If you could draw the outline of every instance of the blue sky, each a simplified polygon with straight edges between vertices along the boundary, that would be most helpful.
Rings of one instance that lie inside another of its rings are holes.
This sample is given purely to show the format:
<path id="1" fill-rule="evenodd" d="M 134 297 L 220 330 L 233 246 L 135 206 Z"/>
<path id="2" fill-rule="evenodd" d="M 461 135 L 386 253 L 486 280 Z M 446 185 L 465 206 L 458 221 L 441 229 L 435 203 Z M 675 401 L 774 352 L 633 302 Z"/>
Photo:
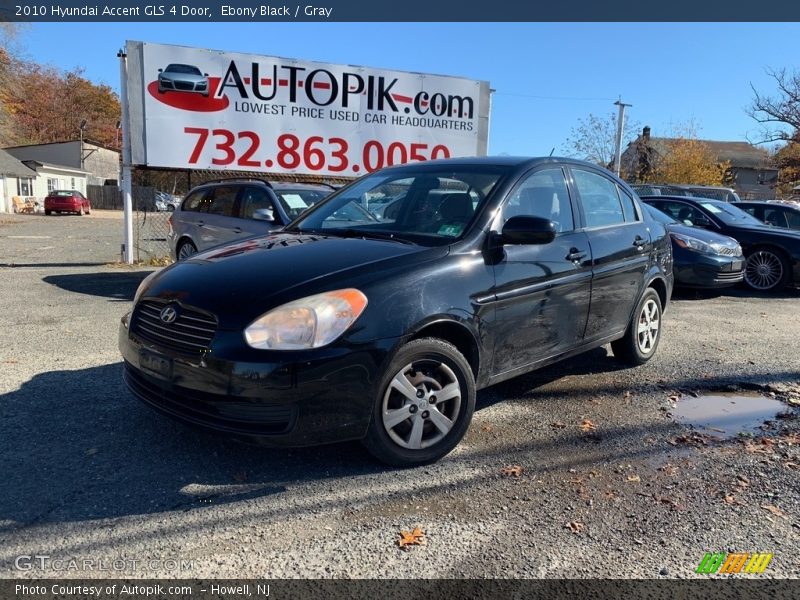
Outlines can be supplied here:
<path id="1" fill-rule="evenodd" d="M 773 92 L 775 83 L 765 73 L 766 67 L 796 68 L 800 24 L 720 24 L 488 23 L 466 24 L 442 23 L 370 23 L 362 24 L 322 23 L 102 24 L 26 24 L 19 41 L 27 57 L 65 69 L 84 67 L 88 78 L 119 88 L 119 68 L 115 53 L 129 39 L 458 76 L 488 80 L 496 91 L 493 101 L 489 154 L 537 155 L 562 152 L 571 130 L 588 113 L 605 114 L 615 109 L 613 102 L 619 97 L 632 105 L 628 117 L 653 128 L 653 135 L 667 135 L 674 124 L 695 120 L 702 138 L 724 140 L 758 139 L 758 126 L 743 111 L 752 98 L 751 83 L 758 89 Z"/>

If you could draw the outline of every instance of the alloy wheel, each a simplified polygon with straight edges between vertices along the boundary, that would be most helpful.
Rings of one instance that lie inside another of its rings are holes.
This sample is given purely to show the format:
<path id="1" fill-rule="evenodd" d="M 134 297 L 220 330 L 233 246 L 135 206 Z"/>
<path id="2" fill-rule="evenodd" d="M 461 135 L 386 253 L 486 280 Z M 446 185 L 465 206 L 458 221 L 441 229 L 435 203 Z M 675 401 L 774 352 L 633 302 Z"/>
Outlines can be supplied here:
<path id="1" fill-rule="evenodd" d="M 385 430 L 391 439 L 400 447 L 413 450 L 418 450 L 430 447 L 442 440 L 452 429 L 461 411 L 462 390 L 458 380 L 452 369 L 443 363 L 431 359 L 408 364 L 395 374 L 387 387 L 382 403 L 382 422 Z"/>
<path id="2" fill-rule="evenodd" d="M 639 317 L 637 331 L 637 337 L 639 349 L 645 355 L 653 351 L 658 338 L 660 325 L 660 319 L 659 308 L 656 302 L 651 298 L 644 303 Z"/>
<path id="3" fill-rule="evenodd" d="M 757 290 L 766 291 L 775 287 L 783 280 L 783 264 L 779 257 L 772 252 L 765 250 L 759 250 L 748 256 L 745 269 L 745 280 L 748 285 Z"/>

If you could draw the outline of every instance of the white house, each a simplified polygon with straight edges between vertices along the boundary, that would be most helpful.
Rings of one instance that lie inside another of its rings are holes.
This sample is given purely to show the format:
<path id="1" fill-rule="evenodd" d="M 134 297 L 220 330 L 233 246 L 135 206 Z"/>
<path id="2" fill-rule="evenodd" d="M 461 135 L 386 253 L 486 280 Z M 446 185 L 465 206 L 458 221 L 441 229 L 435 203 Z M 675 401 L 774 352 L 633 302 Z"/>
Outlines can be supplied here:
<path id="1" fill-rule="evenodd" d="M 0 193 L 0 212 L 13 212 L 12 198 L 17 196 L 23 199 L 31 199 L 38 202 L 37 210 L 44 211 L 44 199 L 50 191 L 62 189 L 76 190 L 86 195 L 87 175 L 86 171 L 70 167 L 31 160 L 27 161 L 19 161 L 7 152 L 0 150 L 0 182 L 2 186 Z"/>
<path id="2" fill-rule="evenodd" d="M 22 162 L 35 161 L 45 164 L 58 165 L 87 172 L 87 183 L 91 185 L 102 185 L 112 182 L 116 183 L 119 177 L 120 165 L 120 151 L 89 140 L 70 140 L 68 141 L 10 147 L 4 148 L 7 152 Z"/>

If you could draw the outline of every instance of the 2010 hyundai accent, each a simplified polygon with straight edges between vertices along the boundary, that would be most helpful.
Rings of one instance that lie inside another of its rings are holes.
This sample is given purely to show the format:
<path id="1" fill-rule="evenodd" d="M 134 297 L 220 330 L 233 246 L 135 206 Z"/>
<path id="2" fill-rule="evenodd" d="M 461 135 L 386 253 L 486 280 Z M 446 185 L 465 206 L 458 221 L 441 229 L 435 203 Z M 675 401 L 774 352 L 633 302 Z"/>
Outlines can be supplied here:
<path id="1" fill-rule="evenodd" d="M 553 158 L 530 159 L 505 157 L 434 161 L 389 168 L 361 178 L 310 209 L 281 232 L 204 251 L 148 277 L 136 293 L 133 310 L 122 319 L 119 336 L 127 385 L 140 400 L 170 416 L 249 440 L 275 445 L 311 445 L 359 438 L 374 455 L 389 464 L 403 466 L 430 463 L 449 453 L 464 436 L 473 414 L 477 390 L 609 342 L 617 358 L 641 365 L 655 354 L 662 329 L 662 315 L 673 286 L 671 244 L 664 227 L 645 212 L 629 186 L 606 171 L 582 161 Z M 395 205 L 389 216 L 370 212 L 370 204 L 390 196 Z"/>

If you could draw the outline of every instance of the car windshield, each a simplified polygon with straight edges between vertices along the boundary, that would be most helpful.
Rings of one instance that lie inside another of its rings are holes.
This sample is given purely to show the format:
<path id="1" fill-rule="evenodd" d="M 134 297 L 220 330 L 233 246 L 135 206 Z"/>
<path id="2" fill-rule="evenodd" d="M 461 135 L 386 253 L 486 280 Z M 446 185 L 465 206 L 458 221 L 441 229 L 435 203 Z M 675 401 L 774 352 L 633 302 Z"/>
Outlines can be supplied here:
<path id="1" fill-rule="evenodd" d="M 497 165 L 466 165 L 437 170 L 422 166 L 385 170 L 366 177 L 345 188 L 311 210 L 303 217 L 289 226 L 288 231 L 327 233 L 333 235 L 353 235 L 396 238 L 426 245 L 445 244 L 459 238 L 466 232 L 483 203 L 504 175 L 509 171 L 509 167 Z"/>
<path id="2" fill-rule="evenodd" d="M 663 224 L 678 224 L 678 222 L 668 215 L 654 207 L 650 205 L 644 204 L 645 208 L 653 219 Z"/>
<path id="3" fill-rule="evenodd" d="M 282 206 L 286 213 L 290 218 L 294 219 L 301 215 L 304 211 L 332 193 L 326 190 L 302 189 L 280 189 L 275 192 Z"/>
<path id="4" fill-rule="evenodd" d="M 196 67 L 188 65 L 178 64 L 171 64 L 164 70 L 167 72 L 184 74 L 201 75 L 200 70 Z"/>
<path id="5" fill-rule="evenodd" d="M 701 201 L 699 205 L 712 214 L 724 223 L 728 225 L 764 225 L 763 223 L 746 212 L 728 203 L 719 201 Z"/>

